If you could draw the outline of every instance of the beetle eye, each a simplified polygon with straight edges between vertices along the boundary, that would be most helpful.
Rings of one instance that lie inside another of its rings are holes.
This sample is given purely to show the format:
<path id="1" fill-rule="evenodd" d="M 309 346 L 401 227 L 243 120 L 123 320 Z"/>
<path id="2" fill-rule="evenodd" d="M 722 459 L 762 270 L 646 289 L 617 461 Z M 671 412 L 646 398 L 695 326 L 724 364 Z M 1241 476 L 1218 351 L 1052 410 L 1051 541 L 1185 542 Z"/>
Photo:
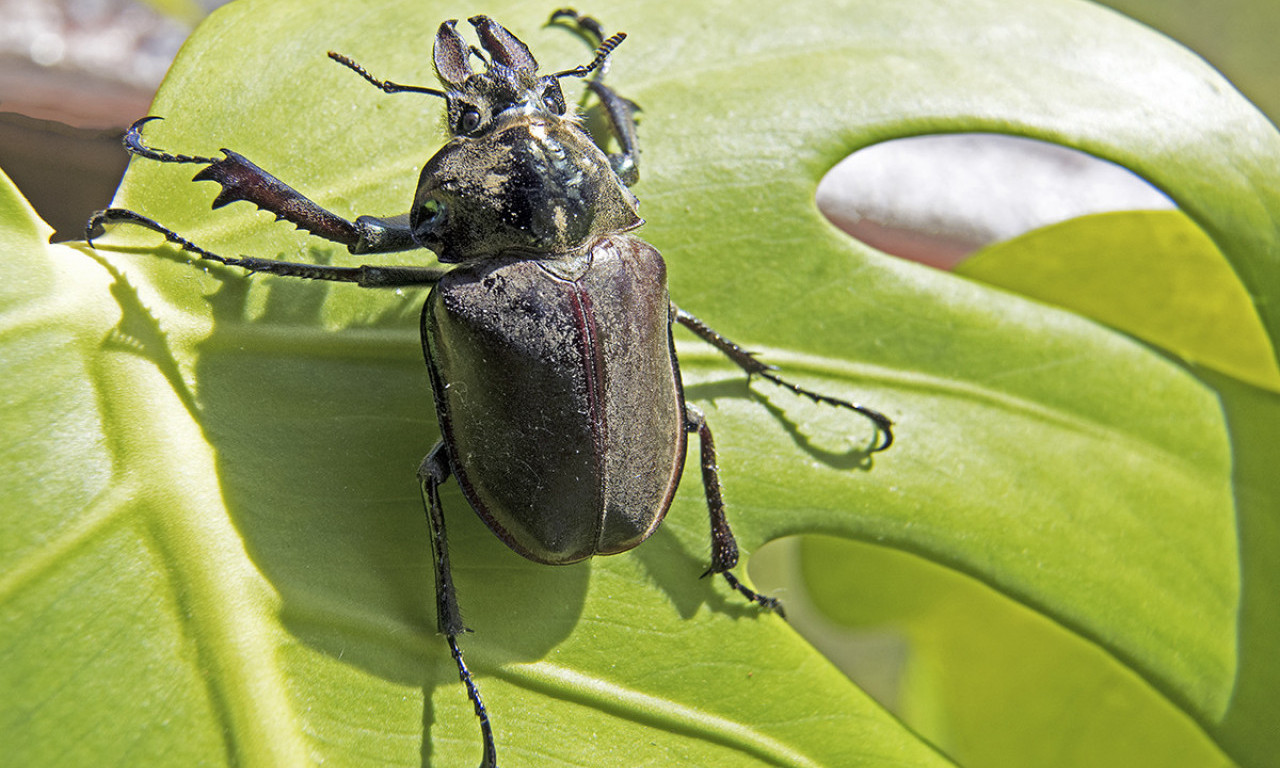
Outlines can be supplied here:
<path id="1" fill-rule="evenodd" d="M 552 113 L 558 115 L 563 115 L 566 109 L 562 100 L 554 93 L 548 92 L 542 96 L 543 105 Z"/>
<path id="2" fill-rule="evenodd" d="M 418 228 L 429 227 L 435 223 L 445 209 L 445 205 L 441 202 L 433 198 L 429 198 L 420 206 L 420 213 L 417 218 Z"/>
<path id="3" fill-rule="evenodd" d="M 474 109 L 467 109 L 459 116 L 458 120 L 456 133 L 465 135 L 473 132 L 481 125 L 481 117 L 478 111 Z"/>

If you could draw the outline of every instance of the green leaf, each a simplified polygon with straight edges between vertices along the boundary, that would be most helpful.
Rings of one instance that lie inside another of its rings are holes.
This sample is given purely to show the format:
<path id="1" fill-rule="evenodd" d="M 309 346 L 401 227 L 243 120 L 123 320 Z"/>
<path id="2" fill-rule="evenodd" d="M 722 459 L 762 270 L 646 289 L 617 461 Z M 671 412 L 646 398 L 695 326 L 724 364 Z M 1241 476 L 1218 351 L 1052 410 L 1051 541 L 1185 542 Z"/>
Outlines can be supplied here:
<path id="1" fill-rule="evenodd" d="M 1161 31 L 1195 50 L 1220 71 L 1265 113 L 1274 119 L 1280 112 L 1280 65 L 1273 53 L 1274 36 L 1271 31 L 1280 20 L 1280 7 L 1269 0 L 1227 0 L 1209 5 L 1193 0 L 1106 0 L 1105 4 Z"/>
<path id="2" fill-rule="evenodd" d="M 204 10 L 196 0 L 144 0 L 145 4 L 149 6 L 157 13 L 172 17 L 193 26 L 204 14 Z"/>
<path id="3" fill-rule="evenodd" d="M 814 644 L 885 701 L 910 724 L 963 765 L 1016 766 L 1152 765 L 1194 768 L 1232 764 L 1197 724 L 1116 658 L 1047 617 L 966 576 L 901 551 L 831 537 L 804 537 L 796 550 L 817 616 L 805 616 L 803 604 L 793 600 L 787 605 L 797 624 L 815 625 Z M 857 583 L 867 594 L 857 601 L 850 600 L 842 585 Z M 880 667 L 867 670 L 867 658 L 880 660 Z M 766 561 L 776 556 L 769 548 L 759 556 Z"/>
<path id="4" fill-rule="evenodd" d="M 931 131 L 1000 130 L 1060 141 L 1128 165 L 1167 191 L 1213 240 L 1243 280 L 1275 338 L 1277 168 L 1280 140 L 1273 127 L 1195 56 L 1113 14 L 1080 2 L 917 2 L 805 4 L 755 13 L 705 0 L 674 13 L 607 3 L 589 10 L 631 36 L 615 56 L 610 82 L 641 105 L 643 236 L 665 252 L 675 300 L 806 384 L 883 408 L 898 421 L 898 444 L 863 463 L 868 427 L 752 384 L 691 339 L 678 339 L 689 394 L 714 426 L 732 523 L 746 551 L 787 533 L 820 532 L 897 547 L 970 575 L 1104 654 L 1241 765 L 1263 765 L 1276 750 L 1274 646 L 1275 538 L 1262 513 L 1275 481 L 1241 471 L 1278 419 L 1275 401 L 1251 392 L 1249 434 L 1238 435 L 1217 388 L 1140 344 L 1072 314 L 870 252 L 840 236 L 814 208 L 816 180 L 849 151 L 882 139 Z M 422 291 L 404 295 L 198 269 L 151 234 L 119 226 L 94 251 L 42 244 L 46 232 L 10 190 L 4 212 L 5 278 L 0 329 L 7 463 L 0 605 L 0 736 L 18 764 L 474 765 L 480 752 L 474 719 L 434 623 L 429 548 L 413 471 L 437 435 L 415 331 Z M 946 765 L 945 759 L 868 698 L 778 619 L 743 608 L 721 582 L 697 580 L 706 560 L 705 511 L 693 462 L 661 531 L 633 553 L 554 570 L 523 561 L 494 539 L 454 492 L 445 497 L 453 562 L 471 634 L 461 641 L 487 700 L 504 765 Z M 404 211 L 421 165 L 440 143 L 438 99 L 382 94 L 324 56 L 335 49 L 394 81 L 430 84 L 429 40 L 438 21 L 475 12 L 451 4 L 276 1 L 236 3 L 212 15 L 182 52 L 155 103 L 147 141 L 168 151 L 207 155 L 229 146 L 343 216 Z M 144 212 L 214 252 L 351 264 L 353 258 L 238 204 L 210 213 L 214 185 L 189 183 L 193 168 L 135 160 L 114 203 Z M 486 9 L 529 45 L 548 71 L 572 67 L 591 55 L 570 33 L 542 27 L 547 10 L 501 3 Z M 1062 717 L 1088 717 L 1093 705 L 1066 701 Z M 421 252 L 384 260 L 421 264 Z"/>
<path id="5" fill-rule="evenodd" d="M 1273 350 L 1247 293 L 1214 244 L 1180 211 L 1117 212 L 1075 219 L 987 247 L 960 264 L 955 272 L 1072 310 L 1129 333 L 1190 362 L 1198 363 L 1274 391 L 1280 389 L 1280 375 Z"/>

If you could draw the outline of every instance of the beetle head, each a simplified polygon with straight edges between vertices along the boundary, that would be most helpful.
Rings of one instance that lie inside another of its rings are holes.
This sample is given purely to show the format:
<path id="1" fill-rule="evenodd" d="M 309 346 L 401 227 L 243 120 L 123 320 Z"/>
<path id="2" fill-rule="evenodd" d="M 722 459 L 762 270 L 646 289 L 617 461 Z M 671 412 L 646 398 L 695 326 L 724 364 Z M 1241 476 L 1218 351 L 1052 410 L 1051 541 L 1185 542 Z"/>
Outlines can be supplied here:
<path id="1" fill-rule="evenodd" d="M 480 56 L 479 52 L 468 46 L 456 28 L 456 20 L 444 21 L 437 32 L 434 51 L 434 62 L 438 78 L 446 86 L 447 122 L 451 136 L 477 137 L 485 135 L 491 128 L 494 120 L 505 111 L 515 109 L 527 112 L 563 116 L 567 109 L 558 78 L 553 75 L 537 75 L 538 64 L 527 47 L 504 27 L 485 16 L 474 16 L 469 21 L 476 27 L 482 46 L 490 57 L 483 72 L 475 73 L 468 62 L 472 55 Z"/>
<path id="2" fill-rule="evenodd" d="M 453 20 L 441 24 L 436 36 L 434 58 L 437 75 L 446 87 L 447 121 L 452 139 L 428 161 L 422 172 L 410 216 L 414 239 L 449 263 L 493 256 L 506 251 L 559 254 L 578 249 L 597 237 L 634 228 L 642 222 L 636 211 L 637 201 L 613 171 L 603 151 L 578 127 L 565 102 L 558 78 L 586 74 L 602 60 L 607 50 L 590 67 L 539 76 L 538 64 L 526 46 L 501 25 L 485 16 L 471 17 L 488 60 L 464 42 Z M 469 59 L 474 54 L 486 64 L 483 72 L 472 71 Z"/>

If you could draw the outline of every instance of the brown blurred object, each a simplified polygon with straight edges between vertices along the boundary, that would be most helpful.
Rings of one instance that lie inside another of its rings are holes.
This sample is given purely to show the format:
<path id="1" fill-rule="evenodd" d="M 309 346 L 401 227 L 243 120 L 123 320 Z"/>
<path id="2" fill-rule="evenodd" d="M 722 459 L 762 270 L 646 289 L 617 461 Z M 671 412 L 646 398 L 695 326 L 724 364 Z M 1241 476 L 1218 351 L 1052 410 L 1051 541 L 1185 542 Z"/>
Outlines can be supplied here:
<path id="1" fill-rule="evenodd" d="M 0 0 L 0 168 L 12 179 L 44 219 L 58 231 L 54 239 L 79 239 L 88 215 L 109 203 L 129 158 L 118 143 L 125 127 L 146 113 L 155 89 L 190 28 L 158 14 L 148 6 L 131 0 Z"/>
<path id="2" fill-rule="evenodd" d="M 92 212 L 108 204 L 129 160 L 120 145 L 121 129 L 101 130 L 76 128 L 59 122 L 40 120 L 9 112 L 0 112 L 0 170 L 10 177 L 39 213 L 56 231 L 54 240 L 82 239 L 84 222 Z"/>

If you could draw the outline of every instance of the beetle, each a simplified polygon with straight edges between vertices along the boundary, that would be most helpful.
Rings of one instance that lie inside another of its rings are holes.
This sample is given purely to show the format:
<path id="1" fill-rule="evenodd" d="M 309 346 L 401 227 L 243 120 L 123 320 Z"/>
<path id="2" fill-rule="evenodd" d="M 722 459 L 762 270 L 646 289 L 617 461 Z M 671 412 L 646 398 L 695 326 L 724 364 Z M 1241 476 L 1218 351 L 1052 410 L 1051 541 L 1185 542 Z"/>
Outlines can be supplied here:
<path id="1" fill-rule="evenodd" d="M 432 286 L 421 316 L 421 338 L 442 437 L 417 470 L 431 534 L 438 630 L 445 638 L 480 725 L 484 768 L 498 764 L 489 716 L 457 641 L 465 631 L 451 572 L 440 486 L 453 476 L 473 510 L 514 552 L 539 563 L 562 565 L 634 548 L 655 532 L 671 504 L 685 462 L 688 434 L 697 433 L 711 530 L 711 562 L 704 575 L 719 574 L 746 600 L 782 614 L 780 602 L 751 590 L 733 575 L 739 552 L 726 518 L 711 429 L 701 411 L 686 402 L 671 330 L 678 323 L 717 348 L 750 377 L 758 376 L 812 400 L 858 412 L 875 424 L 877 439 L 867 452 L 886 450 L 893 441 L 892 422 L 877 410 L 795 385 L 670 300 L 662 256 L 632 232 L 643 223 L 629 187 L 639 180 L 634 105 L 602 82 L 610 58 L 626 34 L 605 35 L 598 21 L 565 8 L 551 15 L 596 46 L 589 64 L 545 75 L 526 45 L 496 21 L 481 15 L 470 18 L 481 47 L 468 46 L 452 19 L 439 25 L 432 58 L 443 89 L 380 80 L 344 54 L 327 55 L 386 93 L 419 93 L 444 99 L 449 139 L 424 165 L 408 214 L 347 220 L 318 205 L 236 152 L 223 148 L 221 158 L 170 153 L 147 145 L 141 134 L 154 115 L 135 122 L 123 139 L 128 153 L 154 162 L 203 165 L 193 180 L 213 180 L 221 186 L 213 208 L 244 200 L 319 237 L 344 245 L 355 255 L 427 248 L 452 266 L 328 266 L 250 257 L 220 257 L 140 213 L 114 207 L 94 214 L 85 228 L 89 244 L 102 224 L 132 223 L 153 230 L 198 259 L 273 275 L 357 284 L 369 288 Z M 562 94 L 562 78 L 588 78 L 585 83 L 600 102 L 619 151 L 608 155 L 584 130 Z"/>

